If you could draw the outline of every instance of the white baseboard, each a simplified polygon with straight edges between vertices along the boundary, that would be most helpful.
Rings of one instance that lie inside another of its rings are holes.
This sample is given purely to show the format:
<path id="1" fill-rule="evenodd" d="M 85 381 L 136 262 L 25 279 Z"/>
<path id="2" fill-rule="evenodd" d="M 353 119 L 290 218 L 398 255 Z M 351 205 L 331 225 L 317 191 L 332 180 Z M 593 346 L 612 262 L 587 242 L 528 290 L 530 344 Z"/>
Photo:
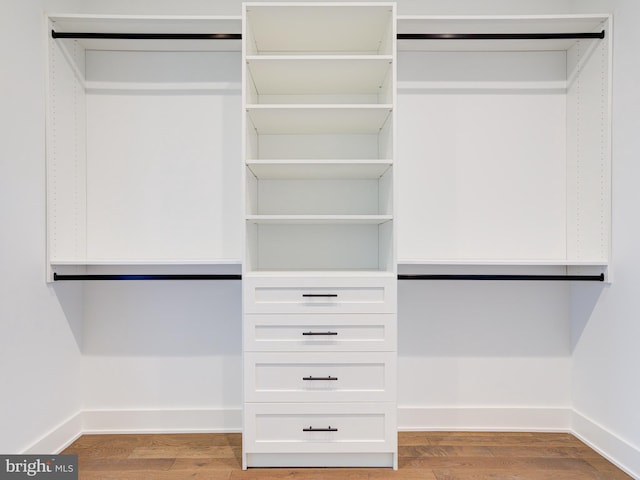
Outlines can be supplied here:
<path id="1" fill-rule="evenodd" d="M 541 432 L 571 432 L 571 416 L 572 410 L 568 408 L 436 408 L 414 407 L 398 407 L 398 430 L 403 431 L 518 431 Z"/>
<path id="2" fill-rule="evenodd" d="M 50 431 L 29 447 L 22 453 L 27 454 L 42 454 L 57 453 L 63 450 L 83 434 L 82 413 L 79 412 Z"/>
<path id="3" fill-rule="evenodd" d="M 640 449 L 631 444 L 580 413 L 574 410 L 572 417 L 572 426 L 571 430 L 574 435 L 635 479 L 640 480 Z"/>
<path id="4" fill-rule="evenodd" d="M 173 410 L 91 410 L 82 412 L 83 424 L 83 433 L 197 433 L 228 432 L 240 432 L 242 428 L 242 410 L 238 408 L 231 408 L 227 409 Z"/>

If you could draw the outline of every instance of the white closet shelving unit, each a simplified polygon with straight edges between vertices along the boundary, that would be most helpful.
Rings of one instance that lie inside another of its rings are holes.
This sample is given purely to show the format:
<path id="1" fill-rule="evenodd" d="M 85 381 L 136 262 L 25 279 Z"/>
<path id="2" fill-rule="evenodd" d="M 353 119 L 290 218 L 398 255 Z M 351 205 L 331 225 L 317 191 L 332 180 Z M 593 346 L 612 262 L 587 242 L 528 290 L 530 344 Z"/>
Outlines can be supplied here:
<path id="1" fill-rule="evenodd" d="M 518 16 L 395 16 L 395 4 L 375 2 L 244 3 L 241 17 L 180 16 L 48 15 L 47 156 L 47 223 L 49 280 L 57 275 L 228 275 L 238 279 L 242 263 L 244 388 L 243 467 L 296 466 L 372 466 L 397 468 L 396 369 L 398 263 L 402 273 L 448 275 L 606 275 L 610 281 L 611 237 L 610 186 L 611 18 L 606 15 Z M 559 34 L 567 38 L 442 40 L 397 40 L 397 34 Z M 170 38 L 174 35 L 235 34 L 235 39 Z M 604 38 L 569 38 L 578 34 L 603 31 Z M 165 34 L 161 40 L 143 36 Z"/>
<path id="2" fill-rule="evenodd" d="M 241 182 L 239 108 L 241 100 L 240 40 L 166 38 L 160 39 L 134 38 L 150 34 L 171 35 L 241 34 L 241 17 L 191 16 L 51 15 L 47 16 L 48 60 L 47 129 L 47 195 L 49 280 L 55 274 L 173 274 L 240 273 L 242 223 L 238 187 Z M 76 38 L 59 38 L 71 34 Z"/>
<path id="3" fill-rule="evenodd" d="M 487 273 L 603 275 L 610 281 L 611 193 L 610 122 L 611 90 L 611 18 L 607 15 L 546 15 L 538 16 L 408 16 L 398 17 L 398 34 L 505 34 L 526 35 L 604 33 L 604 38 L 466 39 L 398 40 L 398 183 L 398 260 L 404 273 Z"/>
<path id="4" fill-rule="evenodd" d="M 394 182 L 395 28 L 394 5 L 388 3 L 246 3 L 243 28 L 246 252 L 243 276 L 244 295 L 245 395 L 243 450 L 243 467 L 272 466 L 397 466 L 395 384 L 396 288 Z"/>

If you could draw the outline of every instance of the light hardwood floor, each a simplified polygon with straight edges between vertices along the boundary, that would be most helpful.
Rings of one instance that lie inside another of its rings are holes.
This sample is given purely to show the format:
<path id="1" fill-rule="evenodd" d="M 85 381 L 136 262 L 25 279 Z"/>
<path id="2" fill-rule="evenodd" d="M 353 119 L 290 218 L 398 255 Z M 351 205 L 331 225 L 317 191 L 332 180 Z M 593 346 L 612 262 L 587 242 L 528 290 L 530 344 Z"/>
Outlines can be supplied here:
<path id="1" fill-rule="evenodd" d="M 477 433 L 447 432 L 400 432 L 399 437 L 399 470 L 350 468 L 346 469 L 257 469 L 241 470 L 241 434 L 139 434 L 117 435 L 84 435 L 62 453 L 79 455 L 80 480 L 139 480 L 192 479 L 223 480 L 299 480 L 380 480 L 387 479 L 410 480 L 630 480 L 631 478 L 570 434 L 556 433 Z"/>

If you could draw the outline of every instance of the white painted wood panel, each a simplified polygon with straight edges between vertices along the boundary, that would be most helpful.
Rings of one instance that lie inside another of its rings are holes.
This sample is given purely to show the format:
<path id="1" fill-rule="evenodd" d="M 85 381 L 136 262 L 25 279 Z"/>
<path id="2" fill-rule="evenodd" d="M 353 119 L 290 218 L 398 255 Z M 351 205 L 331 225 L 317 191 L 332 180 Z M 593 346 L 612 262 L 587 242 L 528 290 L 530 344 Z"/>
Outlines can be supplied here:
<path id="1" fill-rule="evenodd" d="M 333 404 L 329 403 L 317 404 L 264 404 L 246 403 L 245 429 L 247 453 L 272 452 L 290 452 L 294 453 L 331 452 L 339 453 L 352 452 L 394 452 L 397 441 L 397 433 L 395 429 L 395 405 L 391 403 L 351 403 Z M 338 430 L 329 432 L 306 432 L 302 429 L 311 427 L 317 429 L 331 427 Z"/>
<path id="2" fill-rule="evenodd" d="M 396 296 L 395 278 L 390 275 L 377 277 L 350 277 L 332 276 L 316 278 L 312 276 L 284 277 L 275 274 L 271 276 L 258 276 L 246 275 L 243 281 L 245 312 L 250 313 L 381 313 L 394 313 Z"/>
<path id="3" fill-rule="evenodd" d="M 565 259 L 566 253 L 566 99 L 563 91 L 522 91 L 431 88 L 419 88 L 400 91 L 398 112 L 399 132 L 397 169 L 401 186 L 398 192 L 399 261 L 450 259 L 470 260 L 479 259 Z M 400 79 L 412 84 L 453 73 L 452 82 L 462 77 L 461 65 L 466 64 L 474 85 L 500 74 L 516 79 L 521 61 L 506 53 L 504 69 L 496 72 L 497 58 L 491 55 L 490 69 L 482 67 L 486 54 L 454 52 L 452 59 L 442 54 L 404 52 L 400 58 Z M 546 79 L 564 75 L 563 54 L 553 53 L 542 57 L 536 52 L 533 59 L 548 72 Z"/>
<path id="4" fill-rule="evenodd" d="M 245 401 L 252 402 L 364 402 L 394 401 L 396 396 L 395 353 L 391 352 L 267 352 L 244 352 L 244 385 Z"/>
<path id="5" fill-rule="evenodd" d="M 245 314 L 243 339 L 245 351 L 298 351 L 303 352 L 326 351 L 395 351 L 397 332 L 395 316 L 390 314 L 316 314 L 312 315 L 296 314 Z"/>
<path id="6" fill-rule="evenodd" d="M 239 194 L 233 183 L 240 180 L 239 156 L 239 113 L 238 71 L 233 66 L 238 54 L 191 52 L 172 53 L 154 52 L 94 52 L 88 55 L 87 79 L 108 85 L 112 82 L 128 85 L 130 89 L 90 91 L 87 95 L 87 257 L 97 259 L 211 259 L 240 258 L 239 244 L 240 228 Z M 221 87 L 215 90 L 190 90 L 191 85 L 213 80 Z M 180 83 L 182 89 L 162 91 L 163 82 Z M 148 92 L 138 87 L 154 81 L 160 88 Z"/>

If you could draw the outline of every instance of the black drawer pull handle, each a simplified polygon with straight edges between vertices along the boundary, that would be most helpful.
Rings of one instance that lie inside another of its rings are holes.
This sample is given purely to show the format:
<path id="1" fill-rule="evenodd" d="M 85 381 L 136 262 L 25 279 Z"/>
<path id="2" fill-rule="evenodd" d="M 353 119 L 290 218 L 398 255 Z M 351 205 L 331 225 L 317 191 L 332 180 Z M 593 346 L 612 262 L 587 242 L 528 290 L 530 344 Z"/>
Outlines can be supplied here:
<path id="1" fill-rule="evenodd" d="M 330 426 L 326 428 L 315 428 L 311 426 L 307 428 L 303 428 L 304 433 L 305 432 L 337 432 L 338 430 L 337 428 L 333 428 Z"/>
<path id="2" fill-rule="evenodd" d="M 305 336 L 337 336 L 339 332 L 326 331 L 328 332 L 316 332 L 310 331 L 308 332 L 303 332 L 302 335 Z"/>
<path id="3" fill-rule="evenodd" d="M 338 296 L 338 294 L 302 294 L 302 297 L 309 298 L 337 298 Z"/>
<path id="4" fill-rule="evenodd" d="M 308 381 L 325 381 L 323 380 L 337 381 L 338 379 L 339 378 L 330 376 L 324 377 L 319 377 L 310 376 L 306 377 L 303 377 L 303 380 Z"/>

